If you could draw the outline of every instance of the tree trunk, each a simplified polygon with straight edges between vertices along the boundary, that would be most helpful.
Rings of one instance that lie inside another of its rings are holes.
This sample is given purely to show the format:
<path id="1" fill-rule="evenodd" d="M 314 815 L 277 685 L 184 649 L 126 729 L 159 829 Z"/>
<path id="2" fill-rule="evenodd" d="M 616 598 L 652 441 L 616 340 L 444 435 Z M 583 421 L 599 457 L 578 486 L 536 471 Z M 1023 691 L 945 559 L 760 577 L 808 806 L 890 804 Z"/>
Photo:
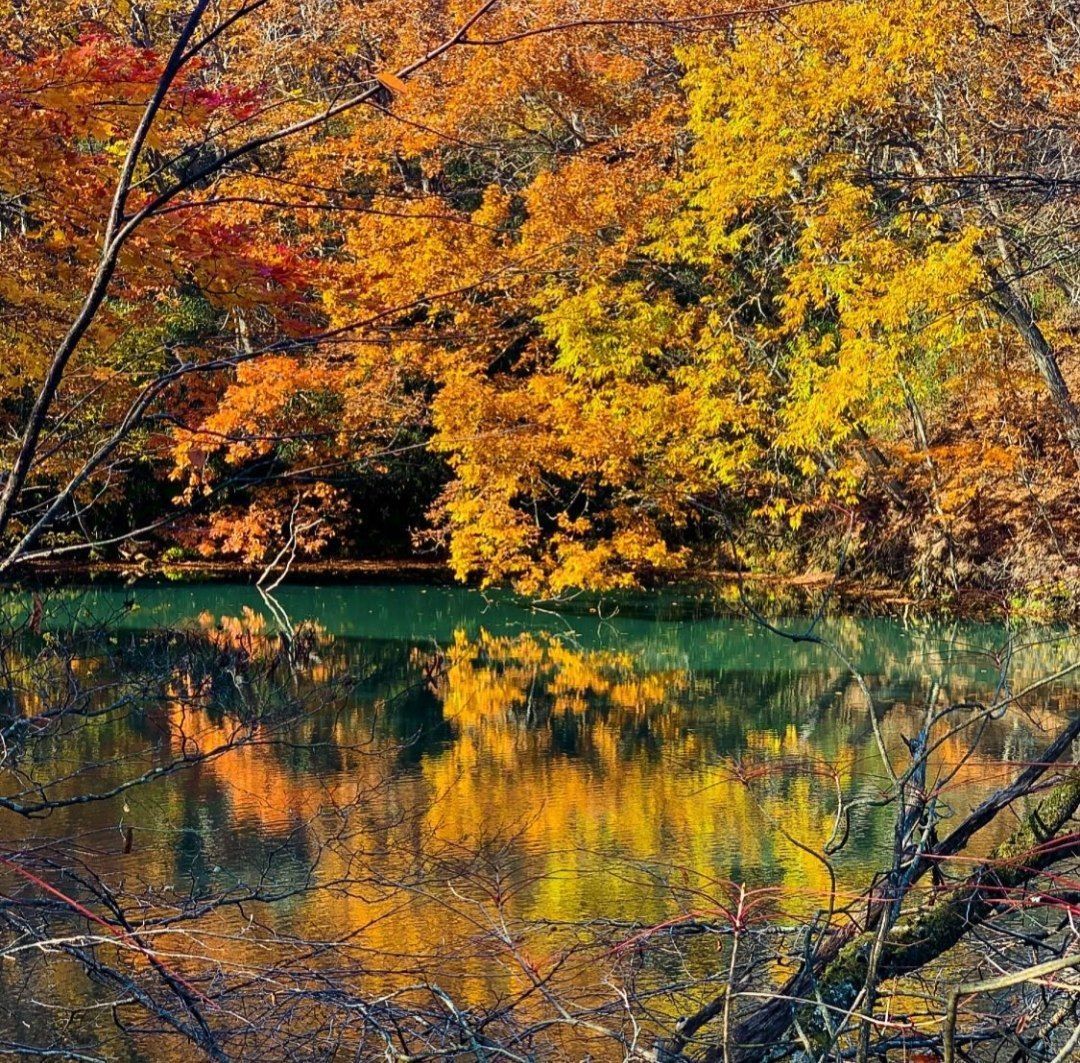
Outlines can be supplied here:
<path id="1" fill-rule="evenodd" d="M 1006 278 L 994 266 L 987 266 L 987 272 L 995 287 L 995 297 L 992 302 L 1006 320 L 1014 326 L 1028 347 L 1037 368 L 1048 389 L 1060 417 L 1075 463 L 1080 471 L 1080 412 L 1073 400 L 1067 383 L 1062 374 L 1056 354 L 1039 327 L 1029 300 L 1018 284 Z"/>

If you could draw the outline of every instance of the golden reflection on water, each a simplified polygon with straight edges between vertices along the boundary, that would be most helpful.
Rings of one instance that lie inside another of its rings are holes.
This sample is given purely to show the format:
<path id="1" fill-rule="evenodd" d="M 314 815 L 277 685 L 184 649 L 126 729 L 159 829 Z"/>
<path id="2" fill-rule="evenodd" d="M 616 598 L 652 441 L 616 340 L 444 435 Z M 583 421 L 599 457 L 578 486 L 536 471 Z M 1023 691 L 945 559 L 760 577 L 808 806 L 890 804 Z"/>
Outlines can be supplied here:
<path id="1" fill-rule="evenodd" d="M 886 785 L 868 722 L 868 702 L 857 684 L 845 682 L 815 717 L 777 727 L 739 724 L 746 707 L 699 690 L 712 726 L 738 728 L 743 744 L 736 757 L 725 757 L 687 709 L 696 678 L 684 670 L 639 671 L 632 653 L 578 650 L 557 636 L 481 634 L 473 640 L 460 635 L 443 651 L 411 650 L 409 662 L 423 693 L 437 703 L 454 737 L 404 770 L 356 748 L 356 718 L 340 717 L 329 734 L 344 755 L 330 778 L 289 765 L 273 746 L 245 746 L 197 770 L 191 781 L 227 808 L 230 828 L 274 837 L 305 823 L 317 849 L 327 844 L 320 809 L 355 809 L 368 798 L 383 808 L 359 814 L 371 820 L 343 851 L 329 844 L 318 871 L 326 882 L 340 879 L 357 852 L 372 853 L 389 880 L 398 861 L 415 866 L 431 858 L 462 864 L 466 854 L 484 853 L 515 882 L 506 903 L 516 917 L 564 922 L 599 917 L 658 922 L 678 914 L 681 882 L 742 882 L 775 890 L 778 907 L 797 916 L 826 903 L 832 880 L 819 854 L 835 829 L 836 792 L 874 794 Z M 433 946 L 426 903 L 414 899 L 406 906 L 360 896 L 321 896 L 316 891 L 289 915 L 296 930 L 340 933 L 365 925 L 366 946 L 377 953 L 427 954 Z M 946 739 L 933 760 L 931 779 L 954 774 L 945 798 L 958 814 L 1007 772 L 992 754 L 969 757 L 964 734 Z M 838 863 L 853 887 L 880 859 L 888 820 L 867 823 Z M 173 736 L 209 749 L 230 739 L 229 726 L 192 722 L 187 707 L 178 707 Z M 902 758 L 901 736 L 918 729 L 922 705 L 892 704 L 883 721 L 891 755 Z M 1051 706 L 1025 718 L 998 720 L 982 741 L 987 750 L 1007 748 L 1010 730 L 1052 726 L 1057 713 Z M 221 621 L 215 630 L 263 637 L 250 619 Z M 433 900 L 446 941 L 458 935 L 453 912 Z M 837 675 L 819 675 L 810 682 L 817 701 L 837 687 Z M 488 992 L 488 970 L 469 974 L 461 989 Z M 312 679 L 326 681 L 334 668 L 329 656 L 314 666 Z M 1000 839 L 988 834 L 984 848 Z"/>
<path id="2" fill-rule="evenodd" d="M 46 834 L 78 841 L 98 869 L 155 892 L 165 909 L 182 892 L 256 881 L 272 885 L 285 899 L 258 907 L 258 929 L 249 910 L 228 910 L 198 927 L 198 947 L 225 971 L 265 970 L 302 939 L 340 942 L 320 962 L 344 964 L 368 992 L 438 975 L 440 986 L 468 1005 L 527 991 L 531 980 L 559 962 L 580 923 L 603 918 L 647 926 L 690 916 L 724 920 L 744 883 L 761 919 L 792 920 L 853 898 L 890 844 L 891 814 L 871 803 L 886 787 L 865 692 L 835 659 L 802 660 L 777 640 L 774 666 L 705 669 L 647 660 L 635 647 L 584 647 L 559 633 L 458 631 L 446 643 L 346 641 L 312 623 L 293 633 L 308 640 L 307 654 L 292 682 L 310 698 L 350 670 L 369 668 L 370 676 L 346 702 L 310 715 L 289 744 L 252 742 L 116 801 L 63 811 L 47 821 Z M 932 759 L 929 781 L 952 777 L 940 800 L 957 817 L 1037 750 L 1071 703 L 1071 692 L 1038 692 L 990 722 L 973 757 L 964 732 L 944 739 Z M 904 738 L 917 732 L 935 677 L 925 658 L 912 667 L 902 640 L 890 662 L 878 652 L 878 674 L 867 677 L 890 757 L 903 764 Z M 223 748 L 238 735 L 236 721 L 213 709 L 211 680 L 173 665 L 164 731 L 172 754 Z M 234 617 L 202 613 L 193 626 L 220 649 L 267 660 L 282 652 L 283 640 L 264 617 L 250 609 Z M 104 778 L 147 755 L 149 739 L 135 724 L 97 735 L 98 746 L 57 753 L 59 757 L 102 756 Z M 836 829 L 837 797 L 867 799 L 854 816 L 848 845 L 834 860 L 836 883 L 821 855 Z M 1014 671 L 1017 688 L 1059 668 L 1069 648 L 1050 642 L 1031 651 Z M 941 677 L 943 698 L 967 696 L 974 680 L 961 668 Z M 560 976 L 602 994 L 593 965 L 568 965 Z M 52 973 L 58 994 L 86 994 L 73 966 Z M 978 841 L 984 852 L 999 840 L 1005 822 Z M 127 827 L 134 830 L 132 853 L 117 851 Z M 701 946 L 698 963 L 714 965 L 716 948 Z M 85 673 L 109 667 L 99 660 L 75 665 Z"/>

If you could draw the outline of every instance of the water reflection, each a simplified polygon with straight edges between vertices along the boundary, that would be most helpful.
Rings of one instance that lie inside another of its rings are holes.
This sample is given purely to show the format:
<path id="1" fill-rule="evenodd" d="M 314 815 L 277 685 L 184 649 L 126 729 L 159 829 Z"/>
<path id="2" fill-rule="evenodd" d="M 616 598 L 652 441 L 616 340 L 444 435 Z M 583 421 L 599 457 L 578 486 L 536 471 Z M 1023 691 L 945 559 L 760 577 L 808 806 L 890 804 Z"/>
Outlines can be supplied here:
<path id="1" fill-rule="evenodd" d="M 458 591 L 415 588 L 362 588 L 282 593 L 289 631 L 244 588 L 202 587 L 135 592 L 135 610 L 122 610 L 117 591 L 55 597 L 37 643 L 94 615 L 114 618 L 70 665 L 91 700 L 126 698 L 124 710 L 48 735 L 5 764 L 8 795 L 62 777 L 53 792 L 110 788 L 154 766 L 227 748 L 241 731 L 253 740 L 104 802 L 61 808 L 40 825 L 1 812 L 7 841 L 47 842 L 170 912 L 189 912 L 212 896 L 235 896 L 238 904 L 217 910 L 199 945 L 228 974 L 279 961 L 288 941 L 334 941 L 333 959 L 370 992 L 436 970 L 443 988 L 469 1003 L 523 991 L 522 972 L 492 945 L 502 919 L 533 927 L 550 954 L 556 927 L 604 919 L 648 926 L 728 902 L 729 883 L 747 884 L 773 918 L 803 916 L 824 903 L 833 881 L 818 856 L 835 830 L 837 797 L 874 799 L 887 784 L 870 721 L 873 709 L 894 757 L 918 729 L 927 698 L 986 698 L 1000 679 L 1008 633 L 998 628 L 847 619 L 829 621 L 827 634 L 862 671 L 861 683 L 828 648 L 785 642 L 744 621 L 557 618 Z M 1072 685 L 1062 682 L 1021 699 L 987 724 L 973 757 L 964 733 L 945 738 L 934 756 L 929 780 L 951 778 L 942 803 L 958 815 L 1037 751 L 1075 701 Z M 841 893 L 860 884 L 890 843 L 891 814 L 869 800 L 856 808 L 847 845 L 836 859 Z M 1042 635 L 1019 641 L 1007 678 L 1017 690 L 1059 670 L 1070 660 L 1071 641 Z M 46 711 L 30 667 L 8 654 L 9 694 L 27 720 Z M 252 705 L 306 708 L 285 734 L 271 733 Z M 71 971 L 69 992 L 85 1000 L 92 992 Z M 258 894 L 258 931 L 240 901 Z M 13 1016 L 26 1021 L 25 994 Z"/>

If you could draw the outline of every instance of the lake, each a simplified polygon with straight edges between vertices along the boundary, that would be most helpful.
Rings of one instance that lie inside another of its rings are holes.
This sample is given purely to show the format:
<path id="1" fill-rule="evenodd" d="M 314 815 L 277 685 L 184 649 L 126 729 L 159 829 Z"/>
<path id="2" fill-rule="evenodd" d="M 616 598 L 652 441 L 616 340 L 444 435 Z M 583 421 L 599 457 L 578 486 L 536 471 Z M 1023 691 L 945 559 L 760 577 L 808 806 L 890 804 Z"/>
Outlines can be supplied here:
<path id="1" fill-rule="evenodd" d="M 889 756 L 902 763 L 904 739 L 917 733 L 928 702 L 988 699 L 1007 684 L 1016 692 L 1067 666 L 1076 647 L 1069 633 L 937 620 L 828 617 L 819 627 L 829 646 L 785 640 L 751 619 L 714 616 L 708 598 L 643 597 L 561 612 L 464 589 L 417 586 L 284 586 L 269 600 L 252 587 L 200 584 L 58 590 L 47 594 L 34 646 L 76 629 L 91 631 L 68 670 L 85 703 L 111 709 L 43 732 L 5 763 L 4 794 L 25 801 L 42 792 L 62 798 L 118 789 L 110 800 L 67 804 L 41 820 L 2 811 L 5 850 L 40 848 L 51 885 L 77 879 L 80 868 L 127 896 L 186 917 L 211 897 L 230 900 L 195 930 L 154 930 L 177 966 L 197 945 L 223 979 L 277 968 L 320 941 L 320 962 L 349 969 L 368 994 L 432 980 L 463 1006 L 506 998 L 521 988 L 521 954 L 543 957 L 603 931 L 608 955 L 657 924 L 724 920 L 739 896 L 762 919 L 787 924 L 862 886 L 891 844 L 892 811 L 875 802 L 888 785 L 873 721 Z M 943 736 L 930 768 L 946 824 L 1035 755 L 1076 701 L 1069 679 L 1034 691 L 987 721 L 972 752 L 964 735 Z M 41 989 L 83 1008 L 73 1020 L 84 1042 L 110 1058 L 147 1058 L 146 1031 L 118 1029 L 106 1007 L 114 988 L 88 980 L 74 964 L 28 972 L 20 961 L 0 966 L 1 1017 L 47 1039 L 58 1020 Z M 280 732 L 245 718 L 254 662 L 281 656 L 283 628 L 304 650 L 292 668 L 268 669 L 259 680 L 302 711 Z M 37 712 L 32 668 L 8 661 L 9 684 L 23 717 Z M 717 945 L 695 940 L 677 963 L 714 975 Z M 827 862 L 820 856 L 837 830 L 837 797 L 853 805 L 846 845 Z M 1 870 L 6 896 L 40 896 L 41 884 Z M 193 646 L 207 642 L 228 658 L 216 671 L 200 664 Z M 126 781 L 188 757 L 190 764 L 129 790 Z M 598 981 L 594 959 L 566 977 Z M 25 598 L 8 598 L 11 617 L 32 608 Z M 797 617 L 777 623 L 794 633 L 806 627 Z"/>

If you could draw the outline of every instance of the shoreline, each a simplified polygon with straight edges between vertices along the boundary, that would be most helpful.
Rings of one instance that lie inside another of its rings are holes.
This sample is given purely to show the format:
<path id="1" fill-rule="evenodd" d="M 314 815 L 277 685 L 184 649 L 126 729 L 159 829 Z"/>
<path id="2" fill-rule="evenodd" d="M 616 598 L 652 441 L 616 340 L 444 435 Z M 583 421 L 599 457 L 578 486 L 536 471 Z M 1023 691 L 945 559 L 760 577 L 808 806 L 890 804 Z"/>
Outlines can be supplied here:
<path id="1" fill-rule="evenodd" d="M 854 579 L 837 579 L 831 572 L 810 572 L 794 575 L 704 569 L 682 580 L 633 591 L 612 591 L 610 597 L 650 598 L 658 594 L 714 597 L 717 604 L 742 612 L 738 599 L 747 593 L 756 609 L 800 605 L 811 612 L 819 608 L 823 597 L 828 594 L 827 612 L 896 616 L 938 614 L 973 620 L 999 620 L 1011 617 L 1061 621 L 1075 616 L 1075 609 L 1047 607 L 1020 609 L 1002 594 L 969 588 L 952 597 L 921 597 L 900 586 Z M 70 586 L 100 583 L 161 584 L 193 582 L 254 584 L 264 567 L 234 562 L 196 561 L 162 562 L 145 559 L 132 562 L 100 562 L 86 563 L 42 561 L 22 566 L 12 580 L 0 581 L 7 586 Z M 457 582 L 445 561 L 416 559 L 300 561 L 290 567 L 286 584 L 364 585 L 390 582 L 439 586 L 476 586 Z M 537 607 L 557 607 L 558 602 L 534 598 Z M 577 606 L 604 595 L 577 596 Z"/>
<path id="2" fill-rule="evenodd" d="M 20 565 L 17 578 L 5 582 L 11 584 L 23 582 L 34 577 L 63 584 L 115 581 L 128 582 L 138 580 L 228 582 L 255 583 L 266 566 L 239 562 L 193 561 L 172 562 L 141 560 L 128 562 L 94 562 L 86 563 L 39 561 Z M 455 582 L 448 566 L 444 562 L 406 559 L 402 560 L 343 560 L 293 563 L 290 567 L 286 582 L 303 582 L 318 579 L 336 583 L 393 581 L 450 584 Z"/>

